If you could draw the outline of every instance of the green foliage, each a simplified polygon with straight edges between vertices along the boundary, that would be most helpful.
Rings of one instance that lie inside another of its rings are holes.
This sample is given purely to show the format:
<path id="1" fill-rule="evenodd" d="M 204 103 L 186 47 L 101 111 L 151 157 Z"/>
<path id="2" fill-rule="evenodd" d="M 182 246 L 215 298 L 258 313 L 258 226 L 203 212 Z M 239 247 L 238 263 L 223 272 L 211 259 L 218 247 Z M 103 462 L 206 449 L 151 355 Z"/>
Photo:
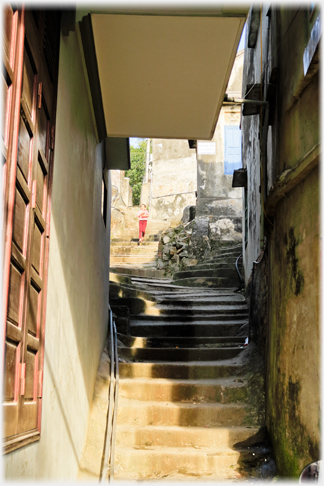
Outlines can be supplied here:
<path id="1" fill-rule="evenodd" d="M 130 147 L 131 169 L 125 172 L 125 176 L 130 178 L 130 184 L 133 190 L 133 205 L 139 205 L 140 202 L 141 186 L 142 188 L 143 178 L 145 174 L 146 154 L 146 148 L 147 144 L 145 138 L 140 142 L 138 147 Z"/>

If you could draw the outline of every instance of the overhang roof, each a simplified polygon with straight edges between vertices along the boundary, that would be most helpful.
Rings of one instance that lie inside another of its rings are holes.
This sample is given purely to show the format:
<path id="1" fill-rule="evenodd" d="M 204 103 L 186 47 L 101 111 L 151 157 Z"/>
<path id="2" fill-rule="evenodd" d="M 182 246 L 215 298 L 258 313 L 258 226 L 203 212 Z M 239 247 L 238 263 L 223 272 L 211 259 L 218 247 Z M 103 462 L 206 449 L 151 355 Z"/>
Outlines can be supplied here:
<path id="1" fill-rule="evenodd" d="M 193 10 L 185 12 L 117 12 L 102 11 L 92 12 L 80 24 L 88 23 L 87 31 L 92 35 L 84 36 L 85 29 L 81 29 L 84 47 L 92 41 L 92 64 L 96 61 L 97 83 L 92 83 L 92 90 L 101 90 L 97 98 L 101 104 L 101 116 L 107 135 L 111 137 L 126 137 L 196 139 L 211 139 L 213 135 L 222 104 L 248 10 L 248 6 L 226 9 L 219 6 L 213 11 L 198 12 Z M 87 64 L 89 72 L 89 51 Z"/>

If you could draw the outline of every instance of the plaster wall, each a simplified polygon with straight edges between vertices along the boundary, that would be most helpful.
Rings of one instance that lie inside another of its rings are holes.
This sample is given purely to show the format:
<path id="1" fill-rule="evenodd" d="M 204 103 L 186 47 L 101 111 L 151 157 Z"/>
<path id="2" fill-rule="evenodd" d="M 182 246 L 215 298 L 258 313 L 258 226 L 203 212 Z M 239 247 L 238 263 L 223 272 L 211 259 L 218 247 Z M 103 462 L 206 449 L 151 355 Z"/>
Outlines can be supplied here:
<path id="1" fill-rule="evenodd" d="M 256 268 L 253 314 L 258 316 L 259 344 L 266 346 L 264 354 L 266 362 L 266 421 L 274 448 L 278 471 L 281 477 L 297 478 L 306 464 L 319 459 L 320 427 L 320 326 L 319 303 L 320 290 L 319 251 L 320 238 L 319 219 L 319 159 L 321 150 L 319 144 L 319 83 L 318 62 L 315 55 L 309 74 L 303 75 L 303 53 L 310 36 L 311 29 L 318 12 L 310 19 L 307 6 L 300 8 L 272 8 L 270 16 L 268 5 L 263 5 L 256 47 L 247 49 L 243 78 L 243 95 L 247 84 L 259 83 L 261 76 L 261 31 L 263 48 L 262 57 L 264 81 L 268 83 L 271 76 L 276 84 L 275 109 L 273 122 L 268 132 L 267 163 L 267 198 L 265 204 L 265 234 L 267 238 L 267 254 L 263 264 Z M 248 166 L 249 223 L 247 244 L 244 254 L 246 284 L 251 274 L 252 262 L 260 254 L 261 203 L 258 191 L 260 183 L 259 115 L 242 117 L 244 163 Z"/>
<path id="2" fill-rule="evenodd" d="M 261 181 L 260 172 L 260 152 L 259 129 L 259 115 L 250 115 L 248 116 L 241 116 L 242 140 L 242 155 L 243 167 L 247 168 L 247 188 L 244 192 L 243 197 L 243 207 L 247 207 L 247 226 L 243 224 L 243 257 L 245 286 L 247 286 L 252 270 L 253 263 L 258 257 L 261 251 L 260 236 L 261 204 L 261 197 L 259 189 Z M 246 47 L 243 71 L 242 93 L 244 98 L 247 90 L 247 84 L 251 84 L 259 82 L 261 71 L 261 58 L 260 49 Z M 246 32 L 245 46 L 248 46 L 248 38 L 249 30 L 247 27 Z M 260 44 L 260 28 L 259 30 L 257 43 Z"/>
<path id="3" fill-rule="evenodd" d="M 150 212 L 152 220 L 174 223 L 180 223 L 184 208 L 189 205 L 195 205 L 196 201 L 195 191 L 197 190 L 197 168 L 196 155 L 194 150 L 189 148 L 188 141 L 184 140 L 154 139 L 152 146 L 152 176 L 150 201 Z"/>
<path id="4" fill-rule="evenodd" d="M 303 468 L 309 463 L 319 459 L 320 431 L 319 427 L 320 415 L 320 368 L 321 346 L 319 306 L 320 293 L 319 282 L 319 247 L 320 243 L 319 216 L 319 173 L 317 167 L 298 187 L 286 196 L 280 205 L 274 222 L 275 226 L 270 245 L 270 256 L 271 268 L 269 286 L 270 293 L 269 308 L 269 323 L 267 375 L 267 423 L 276 451 L 276 461 L 281 474 L 289 477 L 298 476 Z"/>
<path id="5" fill-rule="evenodd" d="M 100 149 L 97 145 L 97 139 L 82 53 L 82 44 L 77 30 L 66 37 L 61 37 L 54 168 L 51 223 L 48 286 L 45 338 L 45 358 L 41 440 L 3 456 L 3 469 L 5 478 L 31 480 L 76 480 L 82 450 L 84 445 L 97 370 L 107 333 L 109 256 L 109 224 L 105 227 L 101 213 L 102 163 Z"/>
<path id="6" fill-rule="evenodd" d="M 112 192 L 114 201 L 114 203 L 119 204 L 123 206 L 132 206 L 133 202 L 132 201 L 132 189 L 130 185 L 129 178 L 125 177 L 125 171 L 119 170 L 110 170 L 109 172 L 111 175 Z"/>

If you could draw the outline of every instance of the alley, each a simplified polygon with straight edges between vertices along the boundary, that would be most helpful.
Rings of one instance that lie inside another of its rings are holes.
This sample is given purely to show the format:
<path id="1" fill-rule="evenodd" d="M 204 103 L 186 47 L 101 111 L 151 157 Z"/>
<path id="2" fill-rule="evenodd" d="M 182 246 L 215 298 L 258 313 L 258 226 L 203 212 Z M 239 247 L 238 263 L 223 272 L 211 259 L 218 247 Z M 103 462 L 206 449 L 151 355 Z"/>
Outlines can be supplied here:
<path id="1" fill-rule="evenodd" d="M 317 477 L 321 459 L 322 232 L 320 207 L 321 195 L 320 74 L 322 30 L 321 4 L 311 3 L 300 5 L 255 4 L 129 5 L 120 0 L 119 4 L 52 6 L 8 3 L 3 7 L 1 190 L 1 300 L 3 404 L 3 479 L 14 481 L 71 481 L 101 477 L 108 411 L 116 410 L 117 427 L 110 471 L 118 478 L 166 480 L 172 478 L 255 481 L 258 476 L 295 481 L 309 464 Z M 140 139 L 144 158 L 138 167 L 131 142 Z M 117 402 L 110 391 L 120 370 Z M 144 242 L 138 242 L 139 231 L 148 221 Z M 118 347 L 120 361 L 111 362 Z M 116 347 L 110 337 L 116 327 Z M 143 203 L 149 214 L 138 212 Z"/>

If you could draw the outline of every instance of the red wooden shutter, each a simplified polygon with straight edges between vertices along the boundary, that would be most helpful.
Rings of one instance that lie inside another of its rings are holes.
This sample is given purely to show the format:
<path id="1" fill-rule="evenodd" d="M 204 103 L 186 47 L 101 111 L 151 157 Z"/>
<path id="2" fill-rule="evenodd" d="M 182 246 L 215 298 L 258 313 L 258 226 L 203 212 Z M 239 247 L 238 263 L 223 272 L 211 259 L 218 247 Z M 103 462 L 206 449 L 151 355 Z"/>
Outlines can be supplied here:
<path id="1" fill-rule="evenodd" d="M 43 367 L 43 355 L 45 307 L 45 292 L 47 269 L 46 252 L 48 248 L 46 229 L 49 225 L 49 180 L 53 158 L 53 151 L 51 147 L 51 132 L 54 125 L 56 86 L 50 78 L 44 54 L 45 12 L 38 11 L 36 15 L 29 10 L 21 13 L 21 25 L 25 27 L 23 62 L 20 71 L 21 82 L 20 89 L 19 118 L 13 116 L 9 124 L 9 133 L 18 131 L 18 139 L 15 146 L 13 140 L 8 184 L 8 201 L 7 232 L 11 237 L 7 242 L 6 251 L 9 282 L 7 297 L 4 382 L 5 386 L 4 401 L 4 425 L 5 451 L 7 452 L 38 439 L 40 434 L 41 390 Z M 58 45 L 60 24 L 56 24 L 56 31 L 52 33 Z M 58 53 L 57 45 L 54 50 Z"/>

